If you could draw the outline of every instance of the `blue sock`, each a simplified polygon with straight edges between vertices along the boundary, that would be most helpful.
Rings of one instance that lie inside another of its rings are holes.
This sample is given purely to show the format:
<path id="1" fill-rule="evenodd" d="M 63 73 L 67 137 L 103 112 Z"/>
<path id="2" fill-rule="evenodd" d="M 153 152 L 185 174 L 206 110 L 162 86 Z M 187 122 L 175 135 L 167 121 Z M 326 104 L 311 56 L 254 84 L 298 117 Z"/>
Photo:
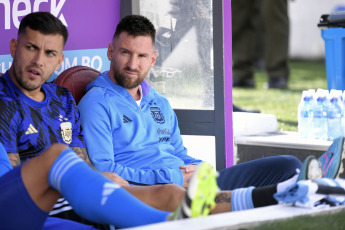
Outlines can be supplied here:
<path id="1" fill-rule="evenodd" d="M 252 198 L 252 192 L 254 188 L 253 186 L 251 186 L 253 187 L 236 189 L 232 191 L 231 200 L 232 211 L 239 211 L 249 209 L 253 209 L 254 207 L 253 201 Z"/>
<path id="2" fill-rule="evenodd" d="M 120 228 L 130 227 L 160 222 L 165 221 L 170 213 L 155 209 L 143 203 L 122 188 L 91 168 L 79 157 L 70 149 L 67 149 L 59 156 L 52 166 L 49 175 L 49 184 L 60 192 L 69 202 L 76 212 L 82 217 L 94 222 L 104 224 L 110 224 Z"/>

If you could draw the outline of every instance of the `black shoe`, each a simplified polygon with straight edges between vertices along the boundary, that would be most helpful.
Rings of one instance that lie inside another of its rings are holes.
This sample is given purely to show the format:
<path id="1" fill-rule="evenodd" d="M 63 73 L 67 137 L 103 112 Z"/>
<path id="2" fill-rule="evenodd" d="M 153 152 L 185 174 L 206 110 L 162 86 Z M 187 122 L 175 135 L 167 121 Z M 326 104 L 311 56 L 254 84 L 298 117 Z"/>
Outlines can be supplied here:
<path id="1" fill-rule="evenodd" d="M 233 105 L 233 112 L 243 112 L 256 113 L 260 113 L 260 110 L 245 110 L 235 105 Z"/>
<path id="2" fill-rule="evenodd" d="M 241 79 L 236 77 L 233 77 L 233 87 L 246 88 L 255 88 L 256 84 L 255 85 L 255 80 L 252 78 Z"/>
<path id="3" fill-rule="evenodd" d="M 287 84 L 287 80 L 285 78 L 279 77 L 271 77 L 268 82 L 264 86 L 265 89 L 286 89 L 288 88 Z"/>

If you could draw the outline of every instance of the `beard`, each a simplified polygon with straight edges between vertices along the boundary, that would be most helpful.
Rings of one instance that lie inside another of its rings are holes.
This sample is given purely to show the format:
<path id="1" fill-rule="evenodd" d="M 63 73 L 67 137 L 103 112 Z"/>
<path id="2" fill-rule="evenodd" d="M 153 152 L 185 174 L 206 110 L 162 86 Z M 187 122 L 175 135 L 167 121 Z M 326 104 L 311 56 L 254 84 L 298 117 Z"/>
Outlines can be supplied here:
<path id="1" fill-rule="evenodd" d="M 30 84 L 30 81 L 25 81 L 23 78 L 23 71 L 18 67 L 16 62 L 13 59 L 13 64 L 12 62 L 13 68 L 13 73 L 14 77 L 19 85 L 20 85 L 20 87 L 28 91 L 33 91 L 41 87 L 41 85 Z"/>
<path id="2" fill-rule="evenodd" d="M 135 70 L 132 70 L 132 72 L 136 72 L 138 77 L 136 78 L 132 78 L 128 77 L 123 73 L 117 70 L 115 70 L 114 73 L 114 78 L 119 85 L 127 89 L 131 89 L 135 88 L 141 84 L 145 78 L 140 75 L 140 72 Z M 124 70 L 130 70 L 128 68 Z"/>

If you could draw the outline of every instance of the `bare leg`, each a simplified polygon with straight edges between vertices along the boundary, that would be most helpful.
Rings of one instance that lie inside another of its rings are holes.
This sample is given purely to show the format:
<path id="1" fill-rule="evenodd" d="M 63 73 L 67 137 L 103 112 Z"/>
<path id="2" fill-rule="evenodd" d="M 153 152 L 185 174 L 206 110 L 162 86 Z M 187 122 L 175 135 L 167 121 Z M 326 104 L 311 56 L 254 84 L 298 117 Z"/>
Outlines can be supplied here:
<path id="1" fill-rule="evenodd" d="M 231 211 L 231 196 L 232 192 L 230 191 L 219 191 L 215 199 L 216 205 L 214 209 L 212 210 L 211 210 L 210 214 L 214 214 L 218 213 L 229 212 Z"/>
<path id="2" fill-rule="evenodd" d="M 132 186 L 122 187 L 140 200 L 149 205 L 157 209 L 165 211 L 171 211 L 169 212 L 175 211 L 182 201 L 184 197 L 185 193 L 185 189 L 180 186 L 172 184 L 167 184 L 163 185 L 141 186 Z"/>
<path id="3" fill-rule="evenodd" d="M 36 157 L 23 164 L 21 171 L 21 175 L 25 186 L 28 192 L 32 199 L 39 208 L 46 212 L 49 212 L 59 197 L 61 197 L 60 193 L 55 190 L 51 188 L 48 182 L 48 177 L 50 169 L 52 165 L 62 151 L 68 148 L 68 146 L 61 144 L 54 144 L 43 153 Z"/>
<path id="4" fill-rule="evenodd" d="M 140 200 L 149 205 L 157 209 L 167 211 L 171 211 L 169 212 L 175 211 L 182 201 L 185 195 L 186 190 L 182 187 L 177 185 L 171 184 L 167 184 L 163 185 L 141 186 L 130 186 L 122 187 Z M 217 194 L 215 199 L 216 203 L 216 207 L 212 210 L 211 209 L 211 214 L 221 213 L 226 212 L 231 212 L 231 191 L 222 191 Z"/>

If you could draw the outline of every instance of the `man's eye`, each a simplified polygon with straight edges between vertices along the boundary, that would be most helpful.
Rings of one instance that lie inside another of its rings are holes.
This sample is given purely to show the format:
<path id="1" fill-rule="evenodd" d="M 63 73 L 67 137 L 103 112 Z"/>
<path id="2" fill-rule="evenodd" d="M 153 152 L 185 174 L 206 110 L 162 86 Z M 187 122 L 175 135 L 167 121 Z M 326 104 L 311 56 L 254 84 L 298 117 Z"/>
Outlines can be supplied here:
<path id="1" fill-rule="evenodd" d="M 50 56 L 56 56 L 56 53 L 54 52 L 47 52 L 47 55 Z"/>

